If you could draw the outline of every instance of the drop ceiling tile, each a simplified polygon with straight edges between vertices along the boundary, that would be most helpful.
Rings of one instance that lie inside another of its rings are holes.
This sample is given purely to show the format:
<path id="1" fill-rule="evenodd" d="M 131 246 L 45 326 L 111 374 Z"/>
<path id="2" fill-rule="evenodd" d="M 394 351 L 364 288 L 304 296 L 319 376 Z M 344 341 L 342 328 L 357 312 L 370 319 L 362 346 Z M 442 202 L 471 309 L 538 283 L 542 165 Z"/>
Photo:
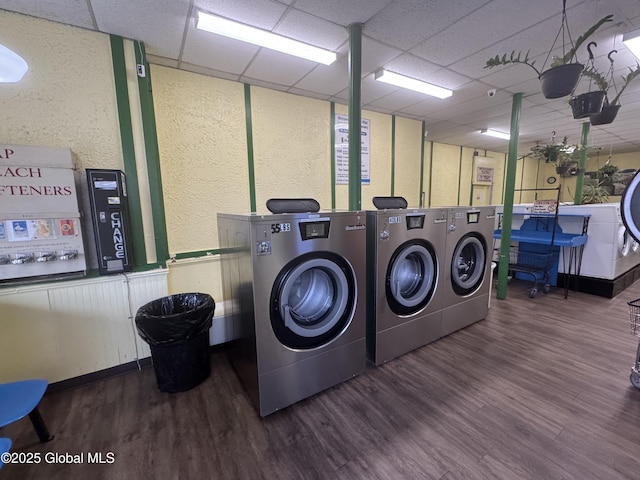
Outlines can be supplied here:
<path id="1" fill-rule="evenodd" d="M 294 4 L 295 8 L 328 20 L 342 26 L 346 27 L 353 23 L 364 23 L 388 4 L 390 0 L 351 0 L 347 1 L 341 0 L 299 0 Z"/>
<path id="2" fill-rule="evenodd" d="M 291 9 L 284 17 L 273 30 L 275 33 L 315 46 L 335 51 L 339 47 L 348 40 L 349 36 L 345 28 L 298 10 Z"/>
<path id="3" fill-rule="evenodd" d="M 206 68 L 227 72 L 231 74 L 240 75 L 245 71 L 251 61 L 261 48 L 250 44 L 197 29 L 193 26 L 190 26 L 185 42 L 181 60 L 188 63 L 202 66 Z"/>
<path id="4" fill-rule="evenodd" d="M 425 98 L 425 94 L 402 88 L 398 88 L 383 97 L 366 105 L 377 108 L 383 108 L 393 112 L 398 111 L 407 106 L 420 102 Z"/>
<path id="5" fill-rule="evenodd" d="M 401 54 L 385 64 L 380 66 L 390 71 L 413 78 L 424 81 L 429 82 L 429 76 L 434 72 L 439 70 L 440 66 L 426 61 L 413 55 L 406 53 Z"/>
<path id="6" fill-rule="evenodd" d="M 133 2 L 129 0 L 111 0 L 107 2 L 93 0 L 92 6 L 98 28 L 102 31 L 137 40 L 144 40 L 146 48 L 150 54 L 177 59 L 179 55 L 185 26 L 185 19 L 188 15 L 189 7 L 188 2 L 171 0 L 147 0 Z M 162 28 L 157 27 L 162 24 Z"/>
<path id="7" fill-rule="evenodd" d="M 97 29 L 93 19 L 87 2 L 80 2 L 77 0 L 34 1 L 16 0 L 2 0 L 0 3 L 0 9 L 16 12 L 57 22 L 93 30 Z"/>
<path id="8" fill-rule="evenodd" d="M 480 5 L 464 0 L 433 1 L 415 0 L 395 0 L 379 13 L 366 23 L 363 32 L 367 35 L 389 45 L 405 50 L 408 50 L 429 38 L 440 33 L 453 23 L 471 12 Z M 488 1 L 482 0 L 481 5 Z"/>
<path id="9" fill-rule="evenodd" d="M 373 73 L 402 54 L 401 51 L 371 39 L 363 36 L 362 43 L 362 52 L 361 69 L 363 77 Z"/>
<path id="10" fill-rule="evenodd" d="M 440 33 L 417 46 L 411 49 L 411 52 L 434 63 L 447 66 L 476 52 L 492 45 L 499 39 L 510 36 L 548 18 L 549 12 L 546 8 L 549 3 L 556 5 L 558 0 L 540 0 L 533 2 L 518 2 L 511 0 L 493 0 L 474 11 L 473 15 L 463 18 Z M 508 23 L 503 20 L 509 18 Z"/>
<path id="11" fill-rule="evenodd" d="M 324 95 L 331 96 L 341 91 L 348 86 L 348 63 L 347 58 L 343 56 L 338 58 L 334 63 L 328 66 L 319 64 L 298 82 L 295 84 L 294 88 L 311 92 L 312 91 Z"/>
<path id="12" fill-rule="evenodd" d="M 197 19 L 197 11 L 203 11 L 217 15 L 246 24 L 271 31 L 278 23 L 287 9 L 286 5 L 270 0 L 194 0 L 193 17 Z"/>
<path id="13" fill-rule="evenodd" d="M 314 62 L 263 48 L 262 47 L 244 73 L 245 76 L 271 83 L 285 86 L 289 88 L 293 86 L 303 77 L 318 65 Z"/>

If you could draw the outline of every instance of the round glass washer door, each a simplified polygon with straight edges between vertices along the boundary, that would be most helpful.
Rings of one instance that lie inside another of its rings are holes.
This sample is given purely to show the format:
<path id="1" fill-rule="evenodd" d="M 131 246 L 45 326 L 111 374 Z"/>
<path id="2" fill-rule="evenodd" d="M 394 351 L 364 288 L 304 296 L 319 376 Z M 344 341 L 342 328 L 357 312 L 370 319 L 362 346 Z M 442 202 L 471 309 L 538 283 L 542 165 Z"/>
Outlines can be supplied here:
<path id="1" fill-rule="evenodd" d="M 486 263 L 486 245 L 482 238 L 475 234 L 467 234 L 460 239 L 453 253 L 451 267 L 451 281 L 452 287 L 456 294 L 463 296 L 473 293 L 481 284 L 484 278 Z"/>
<path id="2" fill-rule="evenodd" d="M 630 236 L 625 226 L 620 226 L 618 230 L 617 240 L 618 252 L 620 256 L 626 257 L 630 253 L 632 245 L 633 240 Z"/>
<path id="3" fill-rule="evenodd" d="M 353 317 L 357 295 L 353 270 L 349 263 L 343 258 L 330 252 L 315 252 L 300 256 L 285 266 L 280 272 L 272 289 L 270 314 L 273 331 L 280 342 L 291 348 L 309 349 L 326 344 L 341 334 L 350 323 Z"/>
<path id="4" fill-rule="evenodd" d="M 433 296 L 436 288 L 438 276 L 438 265 L 433 246 L 425 241 L 413 240 L 403 244 L 396 249 L 389 262 L 386 278 L 386 292 L 388 304 L 393 312 L 399 315 L 412 315 L 422 310 L 429 302 Z"/>

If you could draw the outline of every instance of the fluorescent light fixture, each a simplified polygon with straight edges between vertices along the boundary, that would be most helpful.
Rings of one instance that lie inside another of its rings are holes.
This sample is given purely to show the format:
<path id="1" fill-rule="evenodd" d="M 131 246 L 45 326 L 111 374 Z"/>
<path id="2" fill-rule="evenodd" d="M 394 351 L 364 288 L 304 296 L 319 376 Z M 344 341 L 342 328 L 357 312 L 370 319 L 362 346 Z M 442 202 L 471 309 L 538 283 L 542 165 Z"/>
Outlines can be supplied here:
<path id="1" fill-rule="evenodd" d="M 623 35 L 623 42 L 628 49 L 638 58 L 640 58 L 640 29 L 632 32 L 627 33 Z"/>
<path id="2" fill-rule="evenodd" d="M 510 140 L 510 134 L 497 131 L 489 129 L 482 129 L 481 128 L 480 133 L 497 138 L 508 140 Z"/>
<path id="3" fill-rule="evenodd" d="M 1 44 L 0 45 L 0 83 L 12 83 L 19 82 L 27 71 L 28 70 L 28 66 L 25 60 L 20 56 L 8 48 Z"/>
<path id="4" fill-rule="evenodd" d="M 374 79 L 380 81 L 393 85 L 405 88 L 443 99 L 452 96 L 452 91 L 448 89 L 434 85 L 395 73 L 382 69 L 374 73 Z"/>
<path id="5" fill-rule="evenodd" d="M 198 12 L 197 28 L 203 30 L 284 53 L 303 58 L 326 65 L 329 65 L 335 61 L 337 57 L 336 53 L 316 47 L 259 29 L 209 14 L 202 12 Z"/>

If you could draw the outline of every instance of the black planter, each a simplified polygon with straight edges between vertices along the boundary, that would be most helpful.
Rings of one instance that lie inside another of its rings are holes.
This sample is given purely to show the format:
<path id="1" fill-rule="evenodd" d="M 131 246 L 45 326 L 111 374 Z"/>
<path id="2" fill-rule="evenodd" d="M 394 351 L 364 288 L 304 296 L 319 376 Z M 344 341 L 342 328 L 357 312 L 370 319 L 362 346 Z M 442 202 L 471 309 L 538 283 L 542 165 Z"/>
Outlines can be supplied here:
<path id="1" fill-rule="evenodd" d="M 600 113 L 589 115 L 591 125 L 603 125 L 612 123 L 616 117 L 621 105 L 605 105 Z"/>
<path id="2" fill-rule="evenodd" d="M 585 118 L 591 115 L 597 114 L 601 112 L 603 107 L 606 93 L 605 91 L 594 91 L 582 94 L 572 98 L 569 102 L 573 112 L 573 118 L 578 119 Z"/>
<path id="3" fill-rule="evenodd" d="M 566 64 L 551 68 L 542 73 L 539 77 L 541 84 L 541 89 L 545 98 L 550 99 L 563 97 L 570 94 L 574 89 L 578 82 L 584 65 L 577 63 Z"/>
<path id="4" fill-rule="evenodd" d="M 554 150 L 549 152 L 548 153 L 546 157 L 546 162 L 549 163 L 555 163 L 557 160 L 558 156 L 558 152 Z"/>

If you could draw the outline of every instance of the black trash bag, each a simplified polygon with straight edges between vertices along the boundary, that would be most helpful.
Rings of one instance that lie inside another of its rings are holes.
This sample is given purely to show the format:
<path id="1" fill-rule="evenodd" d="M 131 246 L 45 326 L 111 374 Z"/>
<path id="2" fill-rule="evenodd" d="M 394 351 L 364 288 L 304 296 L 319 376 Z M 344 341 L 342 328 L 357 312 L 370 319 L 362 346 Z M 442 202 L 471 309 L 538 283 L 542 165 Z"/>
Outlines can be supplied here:
<path id="1" fill-rule="evenodd" d="M 138 309 L 135 319 L 137 330 L 140 336 L 150 347 L 158 387 L 161 391 L 170 392 L 184 391 L 194 387 L 208 378 L 210 374 L 209 333 L 216 304 L 210 295 L 202 293 L 183 293 L 161 298 L 148 303 Z"/>

